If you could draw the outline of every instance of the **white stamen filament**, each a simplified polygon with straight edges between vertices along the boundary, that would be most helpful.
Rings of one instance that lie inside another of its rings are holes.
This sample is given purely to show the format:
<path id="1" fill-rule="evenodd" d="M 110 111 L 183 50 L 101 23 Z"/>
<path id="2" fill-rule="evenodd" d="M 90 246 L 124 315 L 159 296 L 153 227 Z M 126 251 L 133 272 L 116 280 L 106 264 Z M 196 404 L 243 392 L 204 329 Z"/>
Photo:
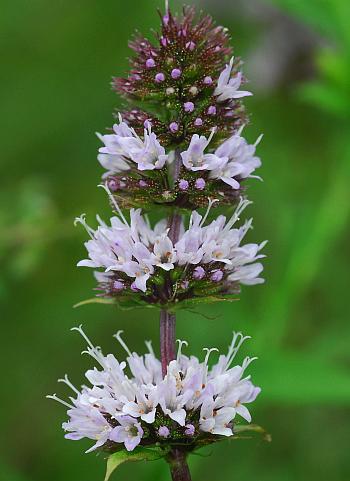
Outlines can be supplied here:
<path id="1" fill-rule="evenodd" d="M 116 338 L 121 345 L 130 357 L 132 356 L 132 354 L 126 344 L 121 337 L 121 334 L 125 331 L 121 330 L 120 330 L 112 337 Z"/>
<path id="2" fill-rule="evenodd" d="M 74 408 L 74 406 L 57 397 L 57 395 L 55 394 L 51 395 L 47 395 L 46 397 L 47 399 L 51 399 L 56 401 L 69 408 L 70 409 Z"/>
<path id="3" fill-rule="evenodd" d="M 64 375 L 66 376 L 62 379 L 58 379 L 58 382 L 63 383 L 64 383 L 74 391 L 72 392 L 74 392 L 79 395 L 80 393 L 74 385 L 70 382 L 67 374 Z"/>
<path id="4" fill-rule="evenodd" d="M 206 212 L 202 219 L 201 224 L 200 222 L 200 226 L 201 228 L 204 224 L 209 214 L 211 209 L 214 204 L 215 203 L 220 201 L 217 199 L 212 199 L 208 198 L 208 207 Z"/>
<path id="5" fill-rule="evenodd" d="M 81 216 L 80 217 L 76 217 L 74 221 L 74 226 L 76 226 L 80 223 L 85 229 L 90 237 L 93 239 L 94 239 L 95 232 L 86 222 L 85 218 L 86 214 L 81 214 Z"/>
<path id="6" fill-rule="evenodd" d="M 231 218 L 227 223 L 223 230 L 224 232 L 230 230 L 231 228 L 239 219 L 240 214 L 244 211 L 246 207 L 252 203 L 251 201 L 245 200 L 241 197 L 238 205 L 234 213 Z"/>
<path id="7" fill-rule="evenodd" d="M 187 347 L 188 347 L 188 342 L 183 340 L 177 339 L 176 341 L 179 345 L 177 355 L 177 362 L 179 362 L 182 352 L 181 353 L 183 344 L 184 345 Z"/>
<path id="8" fill-rule="evenodd" d="M 108 184 L 99 184 L 98 187 L 100 187 L 104 189 L 107 193 L 118 214 L 122 220 L 125 225 L 129 227 L 129 225 L 122 212 L 119 206 L 114 197 L 110 191 L 107 185 Z"/>

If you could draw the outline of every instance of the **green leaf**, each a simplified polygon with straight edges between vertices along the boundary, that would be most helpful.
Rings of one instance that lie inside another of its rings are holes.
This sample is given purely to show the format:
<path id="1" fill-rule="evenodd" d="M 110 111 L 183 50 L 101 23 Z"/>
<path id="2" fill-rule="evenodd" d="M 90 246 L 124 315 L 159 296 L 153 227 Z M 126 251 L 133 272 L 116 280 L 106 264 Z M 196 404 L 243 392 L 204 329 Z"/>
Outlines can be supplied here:
<path id="1" fill-rule="evenodd" d="M 73 306 L 75 308 L 80 307 L 84 305 L 91 304 L 116 304 L 115 300 L 111 298 L 94 297 L 94 298 L 87 299 L 80 302 L 79 302 Z"/>
<path id="2" fill-rule="evenodd" d="M 171 448 L 164 448 L 157 446 L 152 447 L 136 447 L 133 451 L 129 452 L 126 450 L 122 450 L 115 453 L 110 456 L 107 461 L 107 466 L 105 478 L 105 481 L 109 480 L 111 475 L 122 463 L 130 461 L 152 461 L 160 459 L 166 456 Z"/>

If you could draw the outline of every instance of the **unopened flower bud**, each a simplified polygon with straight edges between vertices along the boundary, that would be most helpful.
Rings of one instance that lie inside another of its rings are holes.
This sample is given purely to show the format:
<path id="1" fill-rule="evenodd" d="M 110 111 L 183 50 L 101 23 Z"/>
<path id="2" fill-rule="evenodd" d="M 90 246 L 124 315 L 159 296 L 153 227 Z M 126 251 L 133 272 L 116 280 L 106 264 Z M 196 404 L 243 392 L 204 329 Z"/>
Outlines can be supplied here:
<path id="1" fill-rule="evenodd" d="M 223 271 L 219 269 L 212 271 L 211 277 L 210 277 L 213 282 L 220 282 L 222 280 L 223 276 Z"/>
<path id="2" fill-rule="evenodd" d="M 161 437 L 165 438 L 169 437 L 170 433 L 169 429 L 165 426 L 161 426 L 158 430 L 158 435 Z"/>
<path id="3" fill-rule="evenodd" d="M 189 185 L 188 181 L 184 179 L 180 179 L 179 184 L 179 189 L 182 190 L 187 190 L 189 186 Z"/>
<path id="4" fill-rule="evenodd" d="M 180 69 L 176 68 L 174 69 L 173 69 L 171 73 L 171 77 L 176 80 L 176 79 L 180 78 L 180 77 L 182 73 L 182 71 Z"/>
<path id="5" fill-rule="evenodd" d="M 148 68 L 152 68 L 156 66 L 156 64 L 153 58 L 150 58 L 146 60 L 146 67 Z"/>
<path id="6" fill-rule="evenodd" d="M 212 85 L 213 82 L 212 77 L 208 76 L 206 76 L 203 81 L 204 84 L 208 86 L 211 85 Z"/>
<path id="7" fill-rule="evenodd" d="M 193 274 L 193 278 L 196 280 L 202 280 L 205 275 L 205 270 L 200 266 L 198 266 L 194 269 Z"/>
<path id="8" fill-rule="evenodd" d="M 199 190 L 203 190 L 205 187 L 206 183 L 204 179 L 202 178 L 200 178 L 196 180 L 195 184 L 195 188 Z"/>
<path id="9" fill-rule="evenodd" d="M 169 126 L 169 128 L 172 133 L 176 133 L 179 129 L 179 127 L 178 123 L 174 122 L 172 122 Z"/>
<path id="10" fill-rule="evenodd" d="M 203 125 L 203 120 L 201 118 L 197 118 L 194 123 L 194 125 L 198 127 Z"/>
<path id="11" fill-rule="evenodd" d="M 161 73 L 157 73 L 155 77 L 155 81 L 158 83 L 164 82 L 165 78 L 165 77 L 164 73 L 160 72 Z"/>
<path id="12" fill-rule="evenodd" d="M 195 433 L 195 428 L 193 424 L 189 424 L 185 425 L 185 434 L 188 436 L 193 436 Z"/>
<path id="13" fill-rule="evenodd" d="M 193 102 L 185 102 L 184 104 L 184 108 L 185 112 L 191 113 L 192 112 L 193 112 L 195 107 Z"/>

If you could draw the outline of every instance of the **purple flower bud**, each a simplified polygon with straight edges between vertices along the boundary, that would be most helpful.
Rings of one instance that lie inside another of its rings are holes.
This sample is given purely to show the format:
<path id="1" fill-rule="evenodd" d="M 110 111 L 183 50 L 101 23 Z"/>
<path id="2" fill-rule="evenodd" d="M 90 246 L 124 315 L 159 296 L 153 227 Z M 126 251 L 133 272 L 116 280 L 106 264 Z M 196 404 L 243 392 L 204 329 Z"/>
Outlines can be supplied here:
<path id="1" fill-rule="evenodd" d="M 203 190 L 205 187 L 206 183 L 204 179 L 202 178 L 198 178 L 195 183 L 195 188 L 199 190 Z"/>
<path id="2" fill-rule="evenodd" d="M 160 40 L 163 47 L 166 47 L 168 43 L 168 41 L 166 37 L 161 37 L 161 38 Z"/>
<path id="3" fill-rule="evenodd" d="M 108 182 L 108 186 L 111 191 L 113 192 L 117 190 L 118 190 L 119 186 L 119 184 L 116 180 L 112 179 L 111 178 Z"/>
<path id="4" fill-rule="evenodd" d="M 155 77 L 155 81 L 158 83 L 160 83 L 164 81 L 165 79 L 165 77 L 164 73 L 160 72 L 161 73 L 157 73 Z"/>
<path id="5" fill-rule="evenodd" d="M 139 182 L 139 186 L 142 188 L 146 187 L 148 186 L 147 182 L 141 179 Z"/>
<path id="6" fill-rule="evenodd" d="M 161 428 L 160 426 L 158 430 L 158 434 L 160 437 L 167 438 L 170 434 L 170 433 L 169 429 L 165 426 L 161 426 Z"/>
<path id="7" fill-rule="evenodd" d="M 214 282 L 220 282 L 222 280 L 223 276 L 223 271 L 219 269 L 215 270 L 214 270 L 211 275 L 211 280 Z"/>
<path id="8" fill-rule="evenodd" d="M 152 124 L 150 120 L 148 119 L 147 118 L 144 122 L 144 126 L 147 130 L 149 127 L 152 127 Z"/>
<path id="9" fill-rule="evenodd" d="M 185 435 L 192 436 L 195 434 L 195 429 L 194 425 L 190 424 L 186 424 L 188 425 L 185 425 L 186 430 L 185 431 Z"/>
<path id="10" fill-rule="evenodd" d="M 190 50 L 191 51 L 193 51 L 195 49 L 196 45 L 193 41 L 188 42 L 186 44 L 186 48 Z"/>
<path id="11" fill-rule="evenodd" d="M 176 79 L 180 78 L 180 77 L 182 73 L 182 71 L 180 69 L 176 68 L 174 69 L 173 69 L 171 73 L 171 77 L 174 79 Z"/>
<path id="12" fill-rule="evenodd" d="M 207 110 L 208 115 L 216 115 L 217 111 L 216 106 L 212 105 L 210 107 L 209 105 L 208 112 Z"/>
<path id="13" fill-rule="evenodd" d="M 207 85 L 212 85 L 213 82 L 212 77 L 208 76 L 206 76 L 203 81 L 204 84 Z"/>
<path id="14" fill-rule="evenodd" d="M 133 282 L 130 287 L 133 292 L 139 292 L 139 289 L 136 287 L 135 282 Z"/>
<path id="15" fill-rule="evenodd" d="M 113 282 L 113 290 L 119 291 L 124 289 L 125 286 L 123 282 L 118 280 Z"/>
<path id="16" fill-rule="evenodd" d="M 169 21 L 169 15 L 167 14 L 163 16 L 163 23 L 166 25 L 168 25 Z"/>
<path id="17" fill-rule="evenodd" d="M 178 123 L 174 122 L 172 122 L 169 126 L 169 128 L 172 133 L 176 133 L 178 131 L 179 127 Z"/>
<path id="18" fill-rule="evenodd" d="M 185 102 L 184 104 L 184 108 L 185 112 L 193 112 L 195 107 L 193 102 Z"/>
<path id="19" fill-rule="evenodd" d="M 156 66 L 156 64 L 153 58 L 150 58 L 146 60 L 146 67 L 148 68 L 152 68 Z"/>
<path id="20" fill-rule="evenodd" d="M 200 266 L 198 266 L 194 269 L 193 274 L 193 278 L 196 280 L 202 280 L 205 275 L 205 270 Z"/>
<path id="21" fill-rule="evenodd" d="M 201 118 L 197 118 L 194 123 L 195 126 L 202 126 L 203 124 L 203 120 Z"/>
<path id="22" fill-rule="evenodd" d="M 189 185 L 188 181 L 184 179 L 180 179 L 179 183 L 178 186 L 179 184 L 179 189 L 182 190 L 187 190 L 189 186 Z"/>

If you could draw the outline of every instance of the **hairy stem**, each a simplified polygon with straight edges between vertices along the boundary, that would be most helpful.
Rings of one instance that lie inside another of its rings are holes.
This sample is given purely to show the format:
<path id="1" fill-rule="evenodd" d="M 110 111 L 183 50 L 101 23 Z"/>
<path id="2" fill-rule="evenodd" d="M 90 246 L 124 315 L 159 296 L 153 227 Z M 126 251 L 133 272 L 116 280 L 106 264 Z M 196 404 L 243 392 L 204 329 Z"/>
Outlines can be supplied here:
<path id="1" fill-rule="evenodd" d="M 191 481 L 191 477 L 188 465 L 186 459 L 186 453 L 174 447 L 168 456 L 167 461 L 168 461 L 172 478 L 172 481 Z"/>
<path id="2" fill-rule="evenodd" d="M 169 362 L 175 359 L 175 328 L 176 318 L 175 314 L 169 313 L 166 309 L 161 310 L 160 319 L 160 344 L 161 358 L 162 370 L 163 378 L 166 374 Z"/>

